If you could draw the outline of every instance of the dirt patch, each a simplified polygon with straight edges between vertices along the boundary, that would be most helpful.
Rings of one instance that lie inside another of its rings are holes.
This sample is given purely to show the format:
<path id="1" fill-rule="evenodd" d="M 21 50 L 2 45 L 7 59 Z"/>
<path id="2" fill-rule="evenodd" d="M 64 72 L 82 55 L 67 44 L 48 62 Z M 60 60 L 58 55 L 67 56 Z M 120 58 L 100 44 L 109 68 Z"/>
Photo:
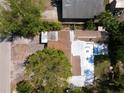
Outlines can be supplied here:
<path id="1" fill-rule="evenodd" d="M 124 13 L 118 17 L 118 19 L 121 23 L 122 22 L 124 21 Z"/>
<path id="2" fill-rule="evenodd" d="M 44 4 L 43 8 L 44 7 L 43 11 L 44 10 L 42 14 L 42 19 L 48 21 L 58 21 L 58 19 L 57 8 L 55 7 L 53 7 L 52 2 L 54 0 L 46 0 L 43 2 Z"/>
<path id="3" fill-rule="evenodd" d="M 55 7 L 51 10 L 45 10 L 42 15 L 43 20 L 52 21 L 58 21 L 58 16 L 56 7 Z"/>
<path id="4" fill-rule="evenodd" d="M 25 44 L 17 44 L 13 46 L 12 49 L 12 57 L 13 63 L 15 63 L 19 61 L 23 61 L 25 58 L 25 57 L 29 55 L 29 46 Z"/>
<path id="5" fill-rule="evenodd" d="M 52 4 L 51 6 L 51 1 L 53 0 L 43 0 L 44 6 L 44 10 L 52 10 L 53 8 Z"/>

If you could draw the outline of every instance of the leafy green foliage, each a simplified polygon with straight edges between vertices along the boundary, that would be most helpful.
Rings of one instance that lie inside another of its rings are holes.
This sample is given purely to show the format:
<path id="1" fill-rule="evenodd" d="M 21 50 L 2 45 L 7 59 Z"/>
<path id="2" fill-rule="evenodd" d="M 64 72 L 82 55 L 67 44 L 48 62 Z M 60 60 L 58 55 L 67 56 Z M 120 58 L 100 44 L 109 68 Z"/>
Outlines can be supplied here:
<path id="1" fill-rule="evenodd" d="M 100 24 L 104 26 L 109 33 L 109 53 L 111 60 L 113 64 L 117 64 L 115 63 L 119 60 L 123 61 L 122 60 L 124 61 L 124 60 L 123 56 L 124 58 L 124 52 L 123 54 L 124 48 L 123 49 L 124 45 L 124 42 L 123 44 L 124 38 L 124 33 L 123 28 L 124 30 L 124 23 L 122 22 L 123 23 L 119 23 L 119 22 L 111 13 L 107 11 L 108 12 L 104 12 L 100 17 Z"/>
<path id="2" fill-rule="evenodd" d="M 123 21 L 122 23 L 118 23 L 120 22 L 109 12 L 106 12 L 102 14 L 100 18 L 100 24 L 104 26 L 109 33 L 109 43 L 108 41 L 109 47 L 109 55 L 111 59 L 111 65 L 114 65 L 113 74 L 113 78 L 108 80 L 109 73 L 106 74 L 108 75 L 104 74 L 106 75 L 102 75 L 104 76 L 103 79 L 102 78 L 99 84 L 99 89 L 105 93 L 105 92 L 108 93 L 123 93 L 124 89 L 123 78 L 124 80 L 123 74 L 120 74 L 120 67 L 115 65 L 119 62 L 118 61 L 124 62 L 124 42 L 123 44 L 124 38 L 124 25 Z M 105 90 L 102 89 L 107 89 Z"/>
<path id="3" fill-rule="evenodd" d="M 91 86 L 87 86 L 80 88 L 78 87 L 70 91 L 69 93 L 93 93 L 93 90 Z"/>
<path id="4" fill-rule="evenodd" d="M 37 5 L 32 2 L 32 0 L 6 0 L 8 7 L 8 9 L 3 8 L 2 11 L 0 18 L 2 31 L 1 32 L 5 35 L 12 35 L 17 36 L 30 37 L 35 36 L 40 31 L 41 27 L 41 13 L 40 9 Z"/>
<path id="5" fill-rule="evenodd" d="M 77 89 L 72 90 L 70 93 L 85 93 L 79 88 L 75 88 Z"/>
<path id="6" fill-rule="evenodd" d="M 111 33 L 109 41 L 109 43 L 110 57 L 111 57 L 114 62 L 115 60 L 114 64 L 115 63 L 119 60 L 123 62 L 124 62 L 124 41 L 123 43 L 124 39 L 124 33 L 123 29 L 124 27 L 124 23 L 120 23 L 118 29 L 119 30 L 115 33 L 112 33 L 111 31 Z"/>
<path id="7" fill-rule="evenodd" d="M 36 88 L 38 93 L 58 93 L 59 90 L 59 93 L 63 93 L 63 90 L 67 87 L 68 83 L 66 81 L 69 76 L 71 76 L 71 67 L 68 60 L 62 51 L 59 50 L 46 48 L 46 49 L 42 50 L 44 51 L 39 51 L 34 54 L 28 57 L 30 58 L 27 59 L 26 70 L 25 68 L 26 74 L 26 75 L 30 80 L 32 83 Z"/>
<path id="8" fill-rule="evenodd" d="M 45 1 L 41 0 L 36 0 L 38 1 L 32 0 L 6 0 L 7 2 L 7 6 L 10 8 L 6 9 L 1 6 L 0 23 L 0 34 L 4 36 L 18 36 L 22 37 L 20 36 L 27 37 L 33 37 L 39 33 L 39 32 L 43 31 L 56 30 L 60 30 L 61 28 L 61 24 L 58 22 L 46 22 L 45 20 L 45 22 L 41 20 L 41 13 L 43 9 L 43 2 Z"/>
<path id="9" fill-rule="evenodd" d="M 22 81 L 18 83 L 17 82 L 17 87 L 16 90 L 17 88 L 17 93 L 32 93 L 33 88 L 31 84 L 27 81 Z"/>
<path id="10" fill-rule="evenodd" d="M 97 64 L 97 62 L 104 62 L 105 60 L 109 60 L 109 56 L 107 55 L 96 55 L 94 58 L 95 64 Z"/>
<path id="11" fill-rule="evenodd" d="M 118 40 L 119 40 L 121 45 L 124 45 L 124 41 L 123 43 L 124 37 L 124 22 L 121 22 L 119 25 L 119 29 Z"/>
<path id="12" fill-rule="evenodd" d="M 104 26 L 106 29 L 108 31 L 116 34 L 118 31 L 119 23 L 115 17 L 112 17 L 114 16 L 110 13 L 112 12 L 107 12 L 109 11 L 102 13 L 100 17 L 100 24 Z"/>
<path id="13" fill-rule="evenodd" d="M 42 24 L 42 31 L 57 31 L 61 29 L 62 25 L 58 22 L 51 22 L 43 21 Z"/>
<path id="14" fill-rule="evenodd" d="M 91 20 L 87 22 L 86 21 L 85 27 L 86 29 L 91 30 L 95 30 L 96 28 L 96 27 L 93 21 Z"/>
<path id="15" fill-rule="evenodd" d="M 117 55 L 116 53 L 117 56 L 116 56 L 118 60 L 122 61 L 123 63 L 124 61 L 124 46 L 122 47 L 118 47 L 118 49 L 116 51 Z"/>

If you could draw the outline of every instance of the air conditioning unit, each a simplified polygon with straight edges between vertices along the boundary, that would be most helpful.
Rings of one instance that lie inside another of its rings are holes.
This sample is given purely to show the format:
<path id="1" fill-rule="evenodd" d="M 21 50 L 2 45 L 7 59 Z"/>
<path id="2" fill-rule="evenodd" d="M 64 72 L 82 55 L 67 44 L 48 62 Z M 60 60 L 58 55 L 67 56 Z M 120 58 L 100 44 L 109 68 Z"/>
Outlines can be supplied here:
<path id="1" fill-rule="evenodd" d="M 105 28 L 102 26 L 98 26 L 98 31 L 105 31 Z"/>
<path id="2" fill-rule="evenodd" d="M 48 43 L 48 32 L 41 32 L 41 41 L 40 39 L 41 43 Z"/>

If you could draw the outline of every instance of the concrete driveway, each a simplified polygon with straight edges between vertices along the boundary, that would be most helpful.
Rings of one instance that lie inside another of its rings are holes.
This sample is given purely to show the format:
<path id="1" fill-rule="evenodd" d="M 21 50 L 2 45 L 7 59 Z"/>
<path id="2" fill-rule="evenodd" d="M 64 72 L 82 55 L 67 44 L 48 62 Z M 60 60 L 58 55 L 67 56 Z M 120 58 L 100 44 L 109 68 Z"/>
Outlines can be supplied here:
<path id="1" fill-rule="evenodd" d="M 10 78 L 10 71 L 11 57 L 11 44 L 7 42 L 3 42 L 5 43 L 0 43 L 0 93 L 10 93 L 10 81 L 11 83 Z"/>

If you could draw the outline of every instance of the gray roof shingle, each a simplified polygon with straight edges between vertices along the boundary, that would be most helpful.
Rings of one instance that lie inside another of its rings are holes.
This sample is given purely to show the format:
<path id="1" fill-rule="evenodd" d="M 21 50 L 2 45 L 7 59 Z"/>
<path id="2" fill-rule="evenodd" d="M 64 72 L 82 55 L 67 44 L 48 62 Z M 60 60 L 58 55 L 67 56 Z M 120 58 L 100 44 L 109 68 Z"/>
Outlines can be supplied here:
<path id="1" fill-rule="evenodd" d="M 94 18 L 94 16 L 98 15 L 102 12 L 104 11 L 104 0 L 62 0 L 62 14 L 63 18 L 69 18 L 78 19 L 82 18 L 80 19 L 85 19 Z"/>

